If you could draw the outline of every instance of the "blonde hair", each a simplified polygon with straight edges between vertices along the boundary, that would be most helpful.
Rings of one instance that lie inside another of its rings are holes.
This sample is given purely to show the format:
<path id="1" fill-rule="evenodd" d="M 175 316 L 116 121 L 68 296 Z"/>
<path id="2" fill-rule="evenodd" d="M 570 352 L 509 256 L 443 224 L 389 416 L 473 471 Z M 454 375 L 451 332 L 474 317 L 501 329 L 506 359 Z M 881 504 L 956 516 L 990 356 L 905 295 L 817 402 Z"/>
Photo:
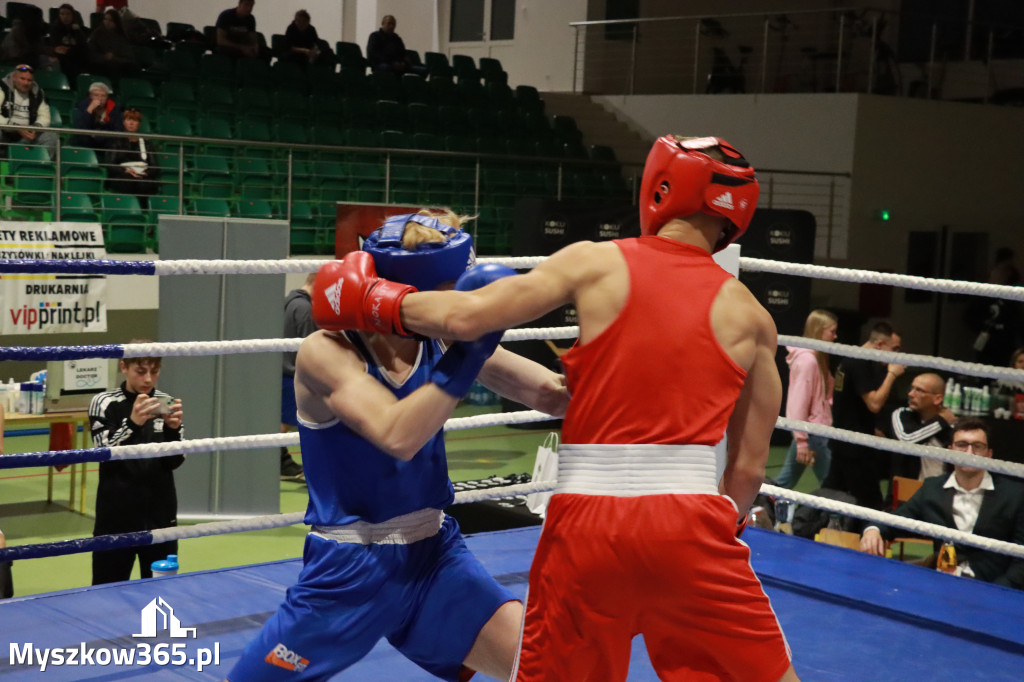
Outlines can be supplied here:
<path id="1" fill-rule="evenodd" d="M 805 322 L 803 334 L 804 337 L 822 341 L 822 336 L 825 329 L 838 323 L 837 317 L 829 311 L 822 309 L 814 309 L 808 316 Z M 829 367 L 829 355 L 821 351 L 814 351 L 823 379 L 827 382 L 827 378 L 830 374 Z"/>
<path id="2" fill-rule="evenodd" d="M 439 231 L 409 220 L 405 226 L 402 243 L 405 250 L 415 250 L 418 245 L 424 243 L 445 241 L 449 238 Z M 457 214 L 449 208 L 442 209 L 422 209 L 416 214 L 434 218 L 440 222 L 451 227 L 460 228 L 475 217 Z"/>

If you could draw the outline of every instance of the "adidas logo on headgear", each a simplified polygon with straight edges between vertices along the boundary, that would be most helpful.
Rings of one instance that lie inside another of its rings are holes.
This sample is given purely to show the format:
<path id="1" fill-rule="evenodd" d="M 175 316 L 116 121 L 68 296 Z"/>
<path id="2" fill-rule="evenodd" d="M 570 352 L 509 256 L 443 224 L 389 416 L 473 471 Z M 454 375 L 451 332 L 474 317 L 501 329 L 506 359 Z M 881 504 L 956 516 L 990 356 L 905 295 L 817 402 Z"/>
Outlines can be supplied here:
<path id="1" fill-rule="evenodd" d="M 341 315 L 340 303 L 340 299 L 343 280 L 339 280 L 325 290 L 325 295 L 332 309 L 336 315 Z"/>
<path id="2" fill-rule="evenodd" d="M 731 192 L 727 191 L 713 200 L 712 204 L 726 210 L 734 210 L 733 198 Z"/>

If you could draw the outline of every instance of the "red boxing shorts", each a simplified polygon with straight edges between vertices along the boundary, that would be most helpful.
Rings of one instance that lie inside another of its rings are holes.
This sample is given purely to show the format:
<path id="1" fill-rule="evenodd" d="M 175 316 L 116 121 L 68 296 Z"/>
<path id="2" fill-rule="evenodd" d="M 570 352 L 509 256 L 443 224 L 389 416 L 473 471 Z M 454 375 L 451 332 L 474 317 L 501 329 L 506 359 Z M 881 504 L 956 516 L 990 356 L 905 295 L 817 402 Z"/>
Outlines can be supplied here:
<path id="1" fill-rule="evenodd" d="M 688 492 L 714 483 L 713 458 L 709 469 L 681 477 L 678 469 L 666 472 L 659 466 L 636 469 L 635 460 L 628 465 L 611 466 L 597 472 L 592 462 L 584 476 L 575 470 L 563 446 L 559 464 L 559 487 L 549 504 L 545 524 L 530 574 L 523 639 L 515 680 L 522 682 L 581 680 L 626 680 L 632 639 L 639 633 L 644 636 L 651 661 L 661 680 L 732 680 L 776 682 L 790 666 L 790 652 L 771 605 L 749 563 L 750 549 L 735 537 L 737 510 L 731 499 L 710 490 L 704 493 Z M 625 471 L 641 471 L 658 490 L 674 481 L 686 479 L 686 494 L 654 493 Z M 618 494 L 575 492 L 585 488 L 603 492 L 613 479 Z"/>

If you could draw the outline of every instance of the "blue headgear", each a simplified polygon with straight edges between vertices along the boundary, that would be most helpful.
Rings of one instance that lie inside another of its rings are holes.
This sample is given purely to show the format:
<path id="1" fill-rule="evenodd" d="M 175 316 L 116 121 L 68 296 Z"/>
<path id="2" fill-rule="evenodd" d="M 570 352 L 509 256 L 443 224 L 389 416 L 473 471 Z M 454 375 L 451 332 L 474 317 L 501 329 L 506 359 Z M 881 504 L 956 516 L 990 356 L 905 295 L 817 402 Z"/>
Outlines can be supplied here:
<path id="1" fill-rule="evenodd" d="M 378 275 L 393 281 L 411 285 L 422 291 L 429 291 L 446 282 L 454 282 L 467 269 L 475 264 L 475 253 L 470 233 L 441 223 L 435 218 L 417 214 L 403 214 L 390 217 L 383 225 L 363 241 L 362 249 L 372 255 Z M 406 223 L 411 221 L 438 230 L 450 238 L 446 241 L 420 243 L 413 252 L 403 248 L 402 241 Z"/>

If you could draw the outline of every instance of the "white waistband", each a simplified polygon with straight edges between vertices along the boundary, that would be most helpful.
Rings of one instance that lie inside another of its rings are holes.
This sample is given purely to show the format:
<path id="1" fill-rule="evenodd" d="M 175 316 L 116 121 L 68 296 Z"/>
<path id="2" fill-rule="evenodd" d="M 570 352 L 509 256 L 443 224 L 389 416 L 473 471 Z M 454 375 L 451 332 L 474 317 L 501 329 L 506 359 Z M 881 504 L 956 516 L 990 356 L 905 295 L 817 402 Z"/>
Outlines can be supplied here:
<path id="1" fill-rule="evenodd" d="M 714 447 L 702 445 L 570 445 L 562 444 L 558 453 L 558 479 L 554 492 L 628 497 L 661 494 L 719 494 Z"/>
<path id="2" fill-rule="evenodd" d="M 410 544 L 436 535 L 441 528 L 444 520 L 444 512 L 438 509 L 428 508 L 393 518 L 377 524 L 361 521 L 341 526 L 313 526 L 309 534 L 337 542 L 367 545 L 374 544 Z"/>

